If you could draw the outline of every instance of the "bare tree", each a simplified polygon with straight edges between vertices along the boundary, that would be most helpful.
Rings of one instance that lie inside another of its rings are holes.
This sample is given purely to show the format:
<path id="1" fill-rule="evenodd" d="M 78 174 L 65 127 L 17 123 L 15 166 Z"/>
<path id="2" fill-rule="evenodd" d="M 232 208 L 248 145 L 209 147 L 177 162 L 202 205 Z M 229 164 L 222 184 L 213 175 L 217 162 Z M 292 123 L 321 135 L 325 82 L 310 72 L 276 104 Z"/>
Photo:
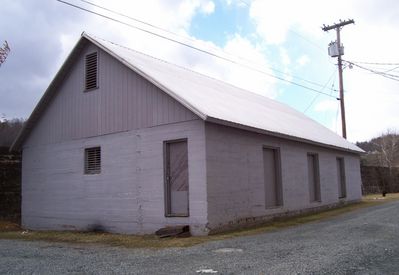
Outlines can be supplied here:
<path id="1" fill-rule="evenodd" d="M 10 48 L 7 41 L 5 41 L 2 48 L 1 46 L 0 49 L 0 68 L 2 63 L 3 64 L 5 61 L 11 49 Z"/>
<path id="2" fill-rule="evenodd" d="M 399 135 L 395 130 L 389 129 L 381 136 L 380 149 L 381 147 L 381 164 L 382 164 L 388 167 L 393 167 L 397 161 L 399 149 Z"/>

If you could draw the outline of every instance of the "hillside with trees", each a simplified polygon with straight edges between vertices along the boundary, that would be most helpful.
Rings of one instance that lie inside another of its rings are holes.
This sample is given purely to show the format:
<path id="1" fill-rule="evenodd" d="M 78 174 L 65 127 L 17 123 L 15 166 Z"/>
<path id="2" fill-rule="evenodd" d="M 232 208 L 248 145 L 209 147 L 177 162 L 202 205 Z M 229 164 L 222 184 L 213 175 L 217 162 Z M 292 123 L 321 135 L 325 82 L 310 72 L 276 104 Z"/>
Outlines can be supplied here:
<path id="1" fill-rule="evenodd" d="M 399 133 L 393 130 L 388 130 L 380 136 L 365 142 L 358 142 L 357 145 L 367 152 L 361 158 L 362 190 L 364 194 L 371 193 L 381 193 L 384 195 L 389 192 L 399 192 Z"/>
<path id="2" fill-rule="evenodd" d="M 0 147 L 10 147 L 13 142 L 22 128 L 24 121 L 21 119 L 13 119 L 9 120 L 3 119 L 0 123 Z"/>
<path id="3" fill-rule="evenodd" d="M 24 121 L 20 119 L 7 120 L 3 117 L 0 121 L 0 219 L 4 219 L 4 218 L 18 221 L 20 216 L 21 196 L 21 156 L 19 152 L 9 152 L 9 148 L 17 136 L 23 125 Z"/>
<path id="4" fill-rule="evenodd" d="M 362 164 L 366 166 L 371 166 L 394 167 L 399 167 L 399 133 L 394 130 L 388 130 L 380 136 L 372 139 L 369 141 L 359 142 L 355 144 L 367 152 L 362 157 Z"/>

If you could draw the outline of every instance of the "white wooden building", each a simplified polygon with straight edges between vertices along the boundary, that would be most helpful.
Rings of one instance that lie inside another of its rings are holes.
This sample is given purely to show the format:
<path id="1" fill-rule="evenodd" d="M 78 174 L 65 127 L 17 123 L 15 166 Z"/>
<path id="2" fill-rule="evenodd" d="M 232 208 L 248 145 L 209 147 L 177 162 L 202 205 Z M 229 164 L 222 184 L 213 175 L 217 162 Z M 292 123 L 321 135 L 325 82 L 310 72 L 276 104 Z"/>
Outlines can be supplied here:
<path id="1" fill-rule="evenodd" d="M 193 234 L 200 235 L 265 220 L 273 216 L 333 206 L 343 202 L 358 201 L 361 197 L 361 185 L 359 155 L 362 150 L 304 115 L 285 105 L 226 83 L 115 44 L 83 33 L 81 38 L 58 72 L 11 148 L 23 151 L 22 184 L 22 225 L 28 229 L 86 230 L 99 227 L 111 232 L 142 234 L 153 233 L 159 228 L 171 225 L 189 225 Z"/>

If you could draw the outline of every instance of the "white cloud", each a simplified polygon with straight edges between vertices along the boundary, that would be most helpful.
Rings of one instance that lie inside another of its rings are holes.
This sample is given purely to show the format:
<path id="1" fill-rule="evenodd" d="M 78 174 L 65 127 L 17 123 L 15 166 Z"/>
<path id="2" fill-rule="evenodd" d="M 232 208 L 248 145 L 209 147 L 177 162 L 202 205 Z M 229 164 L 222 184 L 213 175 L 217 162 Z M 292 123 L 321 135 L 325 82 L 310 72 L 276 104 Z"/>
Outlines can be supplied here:
<path id="1" fill-rule="evenodd" d="M 250 10 L 250 16 L 255 24 L 259 35 L 268 43 L 273 44 L 281 44 L 285 42 L 289 32 L 295 29 L 305 33 L 310 34 L 314 37 L 321 37 L 323 33 L 320 27 L 324 24 L 330 24 L 341 18 L 347 18 L 354 15 L 352 12 L 359 9 L 358 5 L 365 2 L 359 0 L 350 2 L 343 0 L 338 0 L 330 5 L 323 1 L 316 0 L 298 1 L 284 0 L 274 1 L 252 0 Z"/>
<path id="2" fill-rule="evenodd" d="M 275 79 L 200 53 L 131 28 L 72 8 L 57 2 L 40 1 L 34 4 L 27 1 L 22 4 L 17 1 L 7 0 L 0 21 L 5 36 L 11 44 L 12 52 L 5 66 L 5 73 L 12 76 L 14 80 L 7 80 L 0 93 L 3 99 L 0 103 L 3 112 L 16 117 L 26 116 L 33 108 L 34 103 L 40 96 L 82 32 L 82 30 L 160 58 L 213 76 L 258 93 L 274 97 L 279 89 L 290 90 L 290 85 L 278 86 Z M 306 49 L 300 45 L 286 43 L 293 31 L 300 33 L 305 38 L 326 48 L 329 41 L 335 39 L 335 32 L 325 33 L 319 28 L 323 23 L 331 24 L 341 18 L 354 18 L 357 24 L 345 27 L 342 32 L 342 39 L 345 46 L 345 59 L 384 62 L 397 62 L 399 58 L 399 39 L 396 32 L 399 27 L 399 1 L 360 0 L 348 1 L 340 0 L 332 6 L 318 0 L 297 1 L 281 0 L 277 1 L 245 0 L 250 4 L 249 15 L 256 28 L 256 34 L 247 33 L 242 36 L 233 34 L 225 40 L 224 50 L 251 60 L 250 65 L 265 70 L 270 66 L 269 62 L 264 53 L 273 54 L 282 60 L 284 67 L 279 70 L 313 80 L 312 76 L 325 66 L 311 54 L 312 50 Z M 390 127 L 398 127 L 399 123 L 397 82 L 371 75 L 362 73 L 357 69 L 351 70 L 345 69 L 344 74 L 345 88 L 348 92 L 346 98 L 348 135 L 351 140 L 364 140 Z M 185 36 L 189 35 L 191 22 L 197 14 L 212 14 L 216 8 L 214 0 L 179 0 L 169 1 L 155 0 L 141 1 L 139 6 L 136 2 L 117 0 L 112 1 L 96 0 L 98 4 Z M 195 45 L 214 51 L 218 48 L 213 42 L 196 40 Z M 149 27 L 99 9 L 94 10 L 117 18 L 143 28 L 150 29 Z M 14 61 L 19 58 L 24 65 L 23 76 L 34 75 L 24 82 L 19 77 L 21 69 L 20 64 Z M 240 1 L 223 0 L 222 4 L 226 5 L 230 3 L 230 10 L 241 6 Z M 326 104 L 316 105 L 319 110 L 325 109 L 331 110 Z M 171 36 L 161 30 L 150 30 Z M 294 68 L 300 68 L 304 72 L 296 73 Z M 29 55 L 25 45 L 30 45 Z M 308 71 L 311 66 L 318 71 Z M 270 44 L 276 46 L 270 51 Z M 28 83 L 32 83 L 32 87 L 27 88 Z M 19 30 L 24 29 L 24 36 Z M 255 39 L 261 37 L 262 41 Z M 20 91 L 24 91 L 23 97 Z"/>
<path id="3" fill-rule="evenodd" d="M 335 114 L 331 117 L 330 121 L 330 125 L 326 126 L 328 127 L 334 132 L 337 134 L 342 136 L 342 121 L 340 115 L 339 107 L 337 105 L 337 110 Z M 352 142 L 354 142 L 359 141 L 354 139 L 353 139 L 349 136 L 348 140 Z M 348 130 L 347 133 L 348 135 Z"/>
<path id="4" fill-rule="evenodd" d="M 285 41 L 286 37 L 286 31 L 289 26 L 289 21 L 278 20 L 282 13 L 280 12 L 286 12 L 290 10 L 285 8 L 281 9 L 278 3 L 283 1 L 274 1 L 276 10 L 272 11 L 267 2 L 269 1 L 253 1 L 251 5 L 250 12 L 251 18 L 255 21 L 257 32 L 268 43 L 275 44 L 279 44 Z"/>
<path id="5" fill-rule="evenodd" d="M 210 1 L 206 2 L 201 5 L 201 9 L 205 14 L 209 14 L 213 13 L 215 9 L 215 5 L 213 1 Z"/>
<path id="6" fill-rule="evenodd" d="M 32 43 L 36 36 L 18 36 L 25 37 L 24 44 L 37 46 L 44 45 L 58 45 L 58 49 L 53 46 L 51 52 L 44 50 L 25 69 L 35 73 L 29 82 L 21 83 L 26 88 L 20 88 L 16 91 L 1 90 L 0 92 L 7 100 L 0 104 L 1 109 L 4 104 L 11 106 L 6 111 L 7 115 L 18 117 L 22 116 L 26 117 L 30 112 L 73 47 L 83 31 L 168 61 L 191 69 L 198 70 L 204 73 L 229 82 L 237 86 L 270 96 L 275 96 L 272 88 L 275 80 L 265 76 L 188 48 L 141 31 L 71 7 L 55 2 L 50 5 L 52 9 L 49 17 L 42 17 L 45 19 L 54 17 L 58 21 L 45 20 L 39 21 L 27 16 L 28 12 L 24 10 L 24 5 L 16 5 L 10 0 L 6 6 L 11 10 L 5 10 L 15 21 L 6 22 L 18 29 L 24 28 L 26 33 L 36 33 L 39 28 L 30 29 L 31 24 L 25 21 L 40 22 L 40 34 L 52 33 L 52 35 L 45 35 L 46 39 Z M 113 13 L 86 4 L 87 7 L 107 16 L 111 16 L 117 19 L 147 30 L 175 38 L 202 48 L 225 55 L 218 50 L 226 50 L 236 55 L 242 56 L 267 68 L 267 62 L 260 47 L 253 44 L 245 38 L 234 35 L 227 40 L 224 48 L 219 48 L 212 42 L 199 40 L 189 36 L 190 23 L 197 13 L 211 14 L 215 9 L 214 1 L 207 0 L 182 0 L 170 1 L 154 0 L 142 1 L 139 6 L 131 1 L 114 0 L 116 1 L 97 0 L 96 4 L 163 28 L 179 34 L 179 38 L 166 32 Z M 42 2 L 37 5 L 30 5 L 29 13 L 38 14 L 35 9 L 45 12 L 48 4 Z M 15 107 L 20 97 L 19 91 L 24 91 L 26 101 L 23 112 Z M 73 21 L 60 15 L 65 13 L 77 16 Z M 57 23 L 68 21 L 68 28 L 63 27 Z M 14 17 L 14 7 L 20 11 L 20 15 Z M 36 48 L 32 47 L 30 52 L 39 52 Z M 44 75 L 38 68 L 46 69 Z M 27 86 L 30 82 L 33 87 L 29 90 Z M 73 0 L 76 4 L 83 5 L 83 3 Z M 13 87 L 14 84 L 9 81 L 8 86 Z M 13 46 L 13 56 L 17 52 Z M 189 37 L 185 40 L 182 36 Z M 14 75 L 19 74 L 14 70 Z M 12 65 L 11 61 L 6 65 Z M 57 31 L 52 30 L 57 27 Z M 28 92 L 33 94 L 28 96 Z"/>
<path id="7" fill-rule="evenodd" d="M 301 67 L 306 65 L 310 62 L 310 58 L 307 55 L 303 54 L 305 55 L 301 55 L 298 59 L 297 57 L 296 63 L 300 66 L 301 66 Z"/>
<path id="8" fill-rule="evenodd" d="M 197 60 L 196 64 L 191 64 L 191 68 L 197 71 L 221 80 L 226 81 L 238 87 L 266 96 L 273 98 L 277 96 L 277 92 L 275 86 L 275 79 L 262 73 L 213 57 L 203 56 Z M 251 67 L 254 67 L 269 74 L 273 74 L 269 69 L 264 69 L 269 67 L 268 61 L 267 61 L 262 53 L 261 48 L 257 45 L 253 45 L 249 40 L 238 35 L 235 36 L 228 39 L 225 45 L 221 50 L 229 54 L 225 56 L 238 62 L 243 63 Z M 230 54 L 234 55 L 235 57 L 231 56 Z"/>
<path id="9" fill-rule="evenodd" d="M 319 102 L 314 106 L 315 111 L 320 112 L 332 111 L 336 111 L 337 107 L 337 100 L 324 100 Z"/>
<path id="10" fill-rule="evenodd" d="M 349 72 L 346 75 L 351 81 L 347 83 L 348 91 L 351 91 L 346 94 L 346 107 L 347 119 L 348 135 L 351 140 L 365 140 L 377 136 L 389 128 L 399 128 L 399 95 L 396 89 L 398 85 L 396 81 L 386 80 L 379 76 L 365 73 L 358 70 Z"/>
<path id="11" fill-rule="evenodd" d="M 284 66 L 286 66 L 290 65 L 291 61 L 290 57 L 286 49 L 282 47 L 280 47 L 280 55 L 281 61 Z"/>
<path id="12" fill-rule="evenodd" d="M 248 0 L 244 1 L 238 0 L 221 0 L 222 2 L 223 3 L 228 6 L 232 6 L 234 5 L 241 8 L 247 7 L 249 5 L 249 1 Z"/>
<path id="13" fill-rule="evenodd" d="M 399 2 L 395 1 L 361 0 L 346 1 L 341 0 L 328 4 L 323 1 L 314 0 L 302 1 L 292 1 L 288 0 L 270 1 L 254 0 L 251 5 L 250 16 L 256 27 L 257 33 L 263 40 L 270 45 L 286 46 L 287 39 L 291 33 L 296 32 L 313 43 L 324 43 L 323 47 L 327 47 L 328 42 L 337 38 L 334 31 L 326 33 L 321 30 L 320 26 L 324 24 L 328 25 L 343 19 L 353 18 L 357 24 L 345 26 L 341 32 L 341 38 L 345 48 L 344 59 L 358 61 L 395 62 L 399 61 L 399 38 L 396 33 L 399 26 Z M 397 88 L 397 82 L 369 74 L 362 73 L 357 69 L 350 71 L 348 69 L 344 71 L 344 86 L 347 91 L 346 97 L 347 130 L 349 139 L 353 141 L 368 139 L 391 127 L 399 128 L 399 94 L 394 92 Z M 315 107 L 319 110 L 332 109 L 332 105 L 321 103 Z M 305 65 L 309 60 L 302 56 L 296 60 L 299 65 Z M 312 60 L 312 66 L 323 68 L 321 60 Z M 332 63 L 337 61 L 331 58 Z"/>
<path id="14" fill-rule="evenodd" d="M 101 33 L 95 32 L 93 28 L 93 33 L 134 49 L 205 74 L 218 79 L 225 81 L 242 88 L 264 95 L 271 97 L 276 97 L 277 93 L 275 87 L 275 79 L 268 76 L 218 58 L 204 54 L 169 41 L 164 40 L 111 22 L 106 22 L 102 29 Z M 165 28 L 174 32 L 180 32 L 181 35 L 189 38 L 184 41 L 195 46 L 239 62 L 244 63 L 251 67 L 256 67 L 270 74 L 274 73 L 266 68 L 270 66 L 263 53 L 260 45 L 255 45 L 249 40 L 239 35 L 234 35 L 228 38 L 222 48 L 209 41 L 205 41 L 197 39 L 188 35 L 188 28 L 193 16 L 198 12 L 212 13 L 215 7 L 213 1 L 193 1 L 183 0 L 174 2 L 174 6 L 162 11 L 153 11 L 146 21 L 151 22 L 153 18 L 158 21 L 157 25 L 161 25 Z M 182 12 L 177 15 L 172 11 L 175 8 Z M 159 22 L 160 18 L 164 18 L 164 22 Z M 169 19 L 169 13 L 174 16 Z M 144 5 L 143 10 L 148 10 Z M 164 35 L 164 32 L 156 31 Z M 181 36 L 176 38 L 182 40 Z M 93 24 L 98 21 L 94 20 Z M 124 9 L 128 9 L 127 5 Z M 114 34 L 110 37 L 110 33 Z"/>
<path id="15" fill-rule="evenodd" d="M 230 74 L 226 74 L 225 80 L 238 86 L 263 95 L 274 98 L 277 94 L 275 87 L 276 79 L 261 73 L 238 66 L 229 66 Z M 258 68 L 263 71 L 265 71 L 272 76 L 273 72 L 268 69 L 270 65 L 261 50 L 260 46 L 253 45 L 249 40 L 238 35 L 237 35 L 226 42 L 224 50 L 237 56 L 242 56 L 247 60 L 252 61 L 249 66 Z M 243 63 L 242 59 L 239 63 Z"/>

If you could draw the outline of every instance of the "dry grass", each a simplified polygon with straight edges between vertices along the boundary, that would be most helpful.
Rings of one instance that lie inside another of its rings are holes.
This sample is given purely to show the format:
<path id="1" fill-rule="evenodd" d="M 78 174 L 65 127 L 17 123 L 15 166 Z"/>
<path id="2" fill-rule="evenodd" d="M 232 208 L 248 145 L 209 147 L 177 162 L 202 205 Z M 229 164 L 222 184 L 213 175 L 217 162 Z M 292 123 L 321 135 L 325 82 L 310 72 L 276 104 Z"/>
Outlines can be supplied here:
<path id="1" fill-rule="evenodd" d="M 7 232 L 20 231 L 21 229 L 18 222 L 14 221 L 6 220 L 1 220 L 0 218 L 0 237 L 2 232 Z"/>
<path id="2" fill-rule="evenodd" d="M 399 193 L 389 193 L 384 197 L 380 194 L 374 194 L 363 196 L 363 201 L 388 201 L 395 200 L 399 199 Z"/>
<path id="3" fill-rule="evenodd" d="M 195 245 L 210 241 L 222 240 L 240 236 L 245 236 L 268 232 L 283 228 L 326 219 L 359 209 L 393 200 L 399 199 L 399 193 L 394 194 L 389 194 L 384 198 L 380 195 L 371 195 L 365 196 L 361 202 L 349 205 L 316 213 L 286 218 L 281 218 L 277 220 L 269 222 L 260 226 L 207 236 L 200 237 L 180 238 L 167 238 L 161 239 L 153 235 L 138 236 L 132 235 L 125 235 L 106 233 L 82 232 L 60 231 L 25 231 L 19 228 L 18 224 L 0 220 L 0 239 L 39 240 L 54 242 L 60 242 L 86 244 L 91 244 L 117 246 L 132 248 L 152 248 L 154 249 L 172 247 L 186 247 Z"/>

